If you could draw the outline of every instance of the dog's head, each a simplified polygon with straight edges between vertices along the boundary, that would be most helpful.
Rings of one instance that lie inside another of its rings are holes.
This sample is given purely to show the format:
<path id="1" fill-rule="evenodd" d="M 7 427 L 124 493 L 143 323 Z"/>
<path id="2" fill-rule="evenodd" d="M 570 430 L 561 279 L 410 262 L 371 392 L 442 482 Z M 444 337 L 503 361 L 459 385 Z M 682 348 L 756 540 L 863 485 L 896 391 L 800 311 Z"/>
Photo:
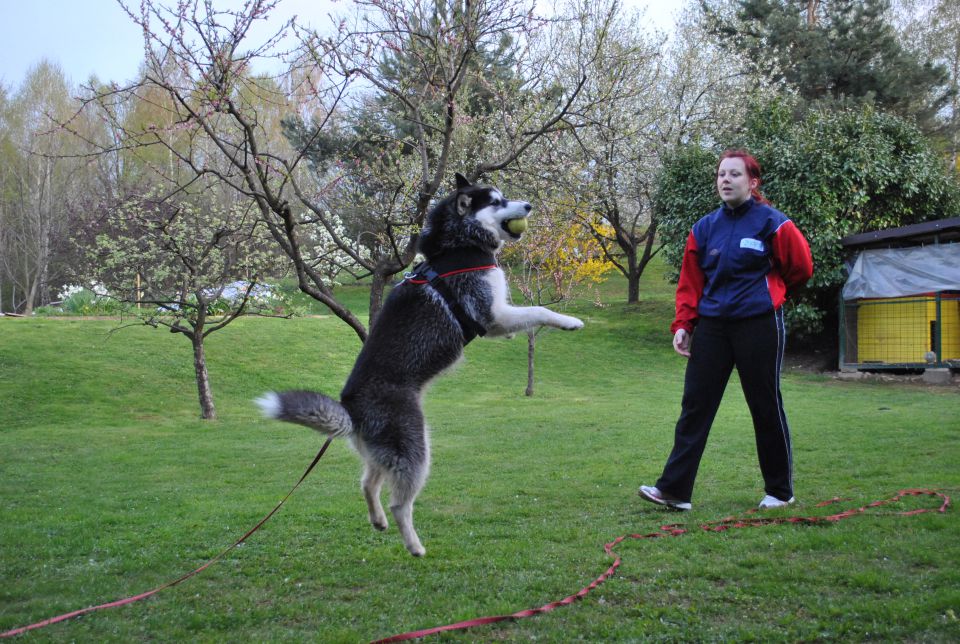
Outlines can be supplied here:
<path id="1" fill-rule="evenodd" d="M 458 214 L 463 217 L 471 216 L 496 235 L 504 242 L 518 240 L 526 229 L 526 220 L 532 207 L 528 202 L 508 200 L 498 189 L 488 186 L 474 185 L 457 172 L 456 177 L 456 206 Z"/>
<path id="2" fill-rule="evenodd" d="M 495 187 L 472 184 L 457 172 L 455 191 L 439 202 L 429 214 L 420 239 L 420 250 L 428 257 L 443 250 L 467 246 L 474 246 L 495 251 L 505 242 L 518 240 L 526 229 L 526 220 L 532 207 L 529 203 L 522 201 L 510 201 Z"/>

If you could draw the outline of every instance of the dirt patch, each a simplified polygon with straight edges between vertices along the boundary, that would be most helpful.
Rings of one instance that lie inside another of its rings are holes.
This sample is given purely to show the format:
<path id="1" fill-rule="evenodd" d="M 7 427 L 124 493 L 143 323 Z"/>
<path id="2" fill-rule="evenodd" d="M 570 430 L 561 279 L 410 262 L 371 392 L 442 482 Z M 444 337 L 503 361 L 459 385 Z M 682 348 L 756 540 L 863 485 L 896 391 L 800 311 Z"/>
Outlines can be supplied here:
<path id="1" fill-rule="evenodd" d="M 814 373 L 833 372 L 838 370 L 838 355 L 836 351 L 826 351 L 815 349 L 803 348 L 791 349 L 789 343 L 784 356 L 783 371 L 800 371 Z"/>

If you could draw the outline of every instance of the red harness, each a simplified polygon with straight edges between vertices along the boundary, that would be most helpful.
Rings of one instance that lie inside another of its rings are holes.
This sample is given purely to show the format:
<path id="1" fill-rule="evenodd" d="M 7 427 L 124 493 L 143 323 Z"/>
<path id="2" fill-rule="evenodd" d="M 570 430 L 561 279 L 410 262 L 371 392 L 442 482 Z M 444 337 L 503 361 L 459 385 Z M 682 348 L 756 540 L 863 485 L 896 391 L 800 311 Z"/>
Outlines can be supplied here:
<path id="1" fill-rule="evenodd" d="M 456 294 L 444 280 L 449 277 L 470 272 L 490 270 L 498 267 L 493 253 L 477 248 L 467 248 L 454 250 L 435 257 L 414 267 L 412 271 L 404 275 L 404 282 L 416 285 L 429 284 L 444 300 L 461 327 L 465 345 L 475 338 L 486 334 L 486 328 L 465 310 Z"/>
<path id="2" fill-rule="evenodd" d="M 448 271 L 435 277 L 442 279 L 455 275 L 470 272 L 488 270 L 499 267 L 495 264 L 481 266 Z M 421 278 L 412 276 L 420 274 L 418 273 L 411 273 L 409 278 L 406 275 L 404 281 L 407 282 L 420 285 L 430 283 L 430 280 L 425 277 Z"/>

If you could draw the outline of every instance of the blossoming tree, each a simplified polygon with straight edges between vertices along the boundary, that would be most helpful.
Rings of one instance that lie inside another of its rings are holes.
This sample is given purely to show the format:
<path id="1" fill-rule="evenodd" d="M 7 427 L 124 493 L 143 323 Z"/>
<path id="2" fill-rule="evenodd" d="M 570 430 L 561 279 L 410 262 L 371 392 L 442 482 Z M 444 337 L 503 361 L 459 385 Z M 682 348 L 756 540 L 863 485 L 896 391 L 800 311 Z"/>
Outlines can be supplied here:
<path id="1" fill-rule="evenodd" d="M 242 315 L 281 315 L 283 303 L 277 294 L 263 284 L 262 276 L 277 272 L 277 259 L 272 244 L 249 203 L 219 203 L 210 193 L 175 199 L 151 197 L 131 199 L 109 212 L 106 227 L 89 253 L 90 272 L 121 300 L 139 305 L 136 313 L 144 323 L 156 327 L 164 327 L 189 339 L 193 349 L 193 360 L 202 418 L 213 419 L 216 413 L 205 356 L 204 341 L 211 333 L 221 330 Z"/>

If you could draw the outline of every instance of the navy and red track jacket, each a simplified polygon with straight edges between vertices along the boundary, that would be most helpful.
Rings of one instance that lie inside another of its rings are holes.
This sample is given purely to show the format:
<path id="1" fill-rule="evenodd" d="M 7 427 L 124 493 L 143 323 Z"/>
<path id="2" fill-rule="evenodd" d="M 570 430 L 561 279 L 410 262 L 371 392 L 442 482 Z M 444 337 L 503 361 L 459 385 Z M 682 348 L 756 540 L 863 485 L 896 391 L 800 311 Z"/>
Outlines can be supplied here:
<path id="1" fill-rule="evenodd" d="M 752 197 L 735 209 L 724 206 L 700 219 L 693 227 L 687 239 L 676 296 L 676 316 L 670 330 L 674 333 L 681 327 L 691 333 L 699 317 L 744 318 L 771 312 L 783 305 L 789 291 L 801 286 L 812 276 L 813 269 L 811 253 L 806 240 L 790 219 L 770 205 L 758 203 Z"/>

